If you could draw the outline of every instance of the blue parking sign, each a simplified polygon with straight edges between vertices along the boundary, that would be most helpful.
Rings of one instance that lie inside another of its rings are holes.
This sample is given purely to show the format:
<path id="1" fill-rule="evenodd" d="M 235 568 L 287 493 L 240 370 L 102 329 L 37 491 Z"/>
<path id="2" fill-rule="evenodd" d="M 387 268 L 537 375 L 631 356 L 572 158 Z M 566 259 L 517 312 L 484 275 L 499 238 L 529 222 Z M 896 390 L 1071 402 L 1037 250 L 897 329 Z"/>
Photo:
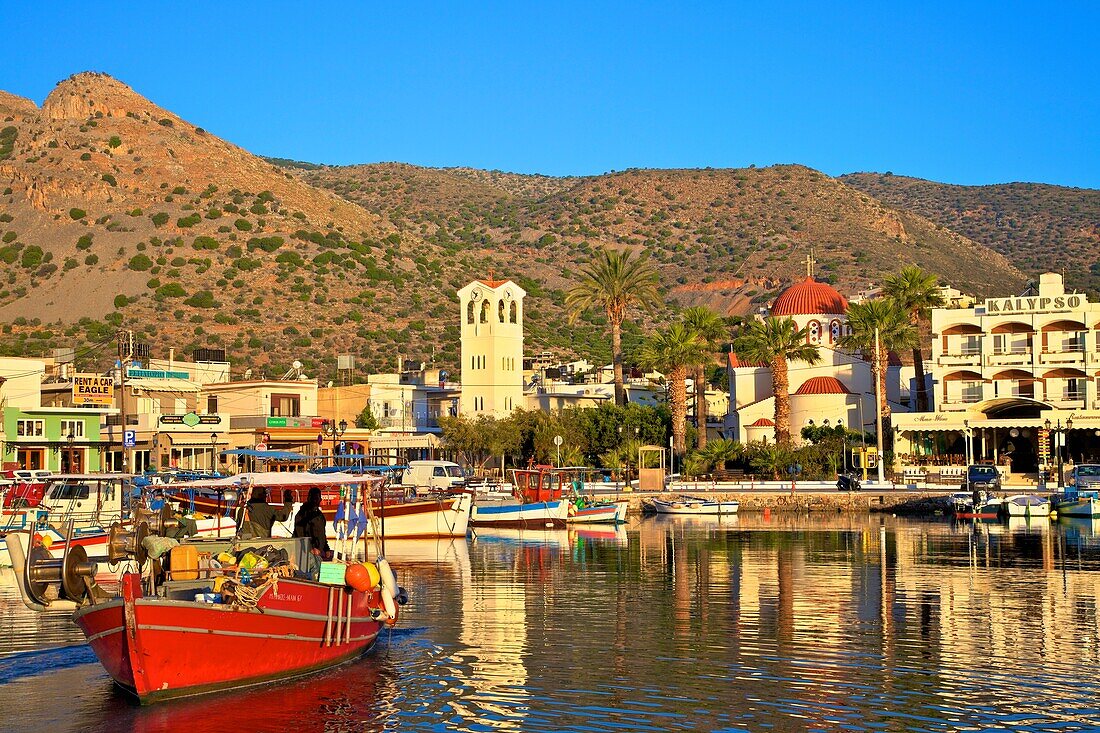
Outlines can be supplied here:
<path id="1" fill-rule="evenodd" d="M 128 448 L 132 448 L 136 446 L 136 431 L 130 430 L 125 430 L 123 433 L 123 447 Z"/>

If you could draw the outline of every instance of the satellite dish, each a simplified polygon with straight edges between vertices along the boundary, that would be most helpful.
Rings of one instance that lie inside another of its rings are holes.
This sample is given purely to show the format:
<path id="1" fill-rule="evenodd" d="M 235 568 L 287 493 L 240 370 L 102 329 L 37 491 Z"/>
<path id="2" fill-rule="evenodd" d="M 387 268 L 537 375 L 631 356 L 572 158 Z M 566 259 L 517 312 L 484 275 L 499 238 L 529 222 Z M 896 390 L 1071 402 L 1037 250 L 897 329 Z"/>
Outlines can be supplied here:
<path id="1" fill-rule="evenodd" d="M 244 378 L 249 380 L 252 376 L 252 372 L 253 373 L 251 368 L 245 370 L 244 374 Z"/>
<path id="2" fill-rule="evenodd" d="M 294 360 L 292 363 L 292 367 L 296 370 L 297 370 L 301 369 L 303 365 L 302 364 L 299 360 Z"/>
<path id="3" fill-rule="evenodd" d="M 328 380 L 327 383 L 327 388 L 332 388 L 333 386 L 333 380 Z"/>

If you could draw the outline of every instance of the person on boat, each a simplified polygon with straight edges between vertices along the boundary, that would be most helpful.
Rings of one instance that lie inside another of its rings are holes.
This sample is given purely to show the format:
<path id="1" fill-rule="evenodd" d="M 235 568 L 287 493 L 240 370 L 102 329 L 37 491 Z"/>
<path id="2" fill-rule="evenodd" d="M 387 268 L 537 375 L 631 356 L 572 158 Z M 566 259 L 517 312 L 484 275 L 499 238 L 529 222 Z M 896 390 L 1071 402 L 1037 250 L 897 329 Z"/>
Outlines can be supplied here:
<path id="1" fill-rule="evenodd" d="M 262 486 L 256 486 L 251 489 L 251 494 L 245 510 L 244 521 L 241 528 L 241 539 L 268 538 L 272 537 L 272 528 L 275 522 L 286 522 L 293 514 L 293 494 L 288 490 L 283 493 L 283 506 L 279 508 L 269 504 L 267 498 L 267 488 Z"/>
<path id="2" fill-rule="evenodd" d="M 328 545 L 326 533 L 326 520 L 320 508 L 322 497 L 320 488 L 312 486 L 309 490 L 306 502 L 299 509 L 294 522 L 294 537 L 306 537 L 310 538 L 311 553 L 324 559 L 331 559 L 333 554 Z"/>

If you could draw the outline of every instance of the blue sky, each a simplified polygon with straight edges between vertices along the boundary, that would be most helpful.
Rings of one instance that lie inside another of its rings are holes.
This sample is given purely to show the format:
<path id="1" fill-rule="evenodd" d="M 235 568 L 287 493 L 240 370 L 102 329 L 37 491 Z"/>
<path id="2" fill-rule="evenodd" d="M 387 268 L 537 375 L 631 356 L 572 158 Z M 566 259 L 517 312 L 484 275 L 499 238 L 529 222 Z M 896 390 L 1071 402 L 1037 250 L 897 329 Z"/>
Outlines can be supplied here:
<path id="1" fill-rule="evenodd" d="M 716 167 L 800 163 L 834 174 L 871 169 L 971 185 L 1021 180 L 1100 188 L 1100 3 L 959 2 L 945 3 L 852 2 L 848 3 L 498 3 L 467 7 L 416 3 L 266 3 L 235 7 L 221 3 L 6 3 L 0 49 L 0 88 L 41 102 L 56 82 L 79 70 L 107 71 L 165 108 L 256 153 L 337 164 L 394 160 L 433 166 L 461 165 L 554 175 L 589 174 L 632 167 Z"/>

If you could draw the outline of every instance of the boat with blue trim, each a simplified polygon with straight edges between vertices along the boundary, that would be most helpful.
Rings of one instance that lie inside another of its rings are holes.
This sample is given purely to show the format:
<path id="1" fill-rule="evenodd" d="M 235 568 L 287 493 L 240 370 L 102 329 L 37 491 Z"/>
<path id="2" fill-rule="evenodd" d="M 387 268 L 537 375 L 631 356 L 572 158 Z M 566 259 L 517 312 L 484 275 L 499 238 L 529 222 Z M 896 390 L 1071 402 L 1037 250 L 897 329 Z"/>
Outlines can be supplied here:
<path id="1" fill-rule="evenodd" d="M 513 469 L 513 496 L 504 498 L 476 497 L 470 518 L 470 525 L 475 526 L 538 528 L 565 527 L 568 518 L 570 503 L 564 495 L 564 474 L 547 465 L 541 465 L 526 469 Z"/>

